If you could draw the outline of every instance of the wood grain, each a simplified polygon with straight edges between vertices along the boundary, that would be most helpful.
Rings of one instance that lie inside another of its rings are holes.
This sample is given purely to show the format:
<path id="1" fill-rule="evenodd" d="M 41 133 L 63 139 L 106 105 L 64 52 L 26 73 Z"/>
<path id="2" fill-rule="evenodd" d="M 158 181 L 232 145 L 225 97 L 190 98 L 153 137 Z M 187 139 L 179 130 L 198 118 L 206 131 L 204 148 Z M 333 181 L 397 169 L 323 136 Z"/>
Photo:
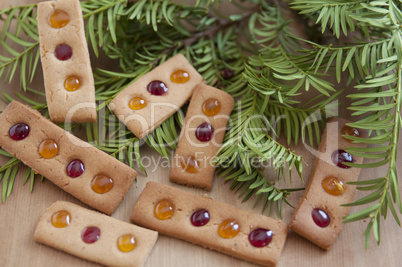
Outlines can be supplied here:
<path id="1" fill-rule="evenodd" d="M 58 200 L 70 201 L 85 207 L 85 205 L 60 189 L 47 180 L 41 181 L 36 179 L 33 192 L 29 193 L 29 185 L 22 186 L 23 172 L 16 179 L 14 188 L 12 193 L 5 203 L 0 203 L 0 266 L 4 267 L 25 266 L 36 267 L 43 266 L 78 267 L 100 266 L 34 242 L 33 233 L 39 219 L 47 207 Z M 382 223 L 381 246 L 378 247 L 372 237 L 369 249 L 365 249 L 363 235 L 367 222 L 362 221 L 344 225 L 342 232 L 329 251 L 324 251 L 293 232 L 290 232 L 280 261 L 279 266 L 317 267 L 326 266 L 330 267 L 379 266 L 400 266 L 402 259 L 400 248 L 402 247 L 401 230 L 393 220 L 390 218 Z M 155 181 L 174 186 L 195 194 L 207 194 L 217 200 L 232 204 L 244 209 L 261 213 L 261 204 L 253 209 L 253 198 L 245 203 L 229 190 L 229 184 L 225 184 L 222 178 L 216 177 L 213 183 L 213 188 L 211 192 L 184 187 L 170 183 L 168 178 L 169 168 L 164 159 L 147 147 L 143 146 L 140 151 L 149 159 L 144 162 L 147 166 L 148 178 L 139 173 L 138 181 L 134 184 L 121 204 L 112 217 L 128 222 L 131 212 L 140 193 L 147 181 Z M 149 267 L 158 266 L 183 266 L 202 267 L 219 266 L 246 267 L 255 265 L 179 240 L 161 235 L 145 266 Z M 0 82 L 0 91 L 9 93 L 13 95 L 21 90 L 18 82 L 7 83 L 3 78 Z M 379 168 L 374 170 L 362 170 L 360 176 L 362 180 L 378 177 L 385 174 L 385 168 Z M 312 167 L 314 157 L 302 144 L 292 148 L 304 156 L 306 163 Z M 2 0 L 0 4 L 0 8 L 4 8 L 10 5 L 18 5 L 40 1 L 34 0 Z M 293 212 L 292 208 L 284 206 L 283 222 L 289 223 Z M 31 87 L 43 91 L 43 79 L 39 73 Z M 292 180 L 292 186 L 296 187 L 305 186 L 296 175 Z M 303 193 L 299 192 L 292 195 L 290 201 L 294 206 Z M 265 171 L 271 181 L 275 181 L 275 176 L 270 168 Z M 339 110 L 341 116 L 350 120 L 350 114 L 345 110 Z M 311 167 L 304 167 L 304 177 L 308 177 Z M 363 196 L 362 192 L 357 192 L 356 198 Z M 402 174 L 402 167 L 398 165 L 398 172 Z M 4 108 L 5 104 L 0 102 L 0 109 Z M 341 102 L 347 103 L 349 101 L 341 98 Z M 279 219 L 274 211 L 272 217 Z M 351 212 L 362 209 L 353 208 Z M 100 65 L 105 64 L 105 60 L 101 61 Z M 402 143 L 398 146 L 402 150 Z M 5 163 L 3 158 L 0 164 Z M 0 55 L 5 52 L 0 50 Z"/>

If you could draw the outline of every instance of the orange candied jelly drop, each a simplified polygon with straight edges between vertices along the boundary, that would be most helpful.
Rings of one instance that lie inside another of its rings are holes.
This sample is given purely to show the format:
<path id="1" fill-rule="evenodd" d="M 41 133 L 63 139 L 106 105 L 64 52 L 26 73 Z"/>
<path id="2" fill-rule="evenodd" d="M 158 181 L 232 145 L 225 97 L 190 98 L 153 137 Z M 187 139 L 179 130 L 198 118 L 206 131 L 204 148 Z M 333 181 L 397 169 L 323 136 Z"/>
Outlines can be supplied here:
<path id="1" fill-rule="evenodd" d="M 129 102 L 129 107 L 133 110 L 140 110 L 146 107 L 147 103 L 146 100 L 140 97 L 133 97 Z"/>
<path id="2" fill-rule="evenodd" d="M 239 232 L 240 231 L 240 227 L 236 220 L 230 219 L 226 219 L 220 224 L 218 228 L 218 232 L 220 236 L 227 239 L 235 237 Z"/>
<path id="3" fill-rule="evenodd" d="M 64 210 L 62 210 L 57 212 L 52 215 L 51 220 L 52 224 L 57 228 L 62 228 L 66 227 L 70 225 L 71 217 L 70 213 Z"/>
<path id="4" fill-rule="evenodd" d="M 69 14 L 61 10 L 56 9 L 53 12 L 49 17 L 49 22 L 51 27 L 54 28 L 61 28 L 67 25 L 70 20 L 70 18 Z"/>
<path id="5" fill-rule="evenodd" d="M 181 160 L 181 166 L 186 172 L 193 173 L 198 173 L 199 171 L 199 164 L 197 160 L 196 160 L 194 156 L 189 156 Z"/>
<path id="6" fill-rule="evenodd" d="M 355 128 L 346 125 L 342 127 L 341 132 L 342 135 L 346 135 L 356 137 L 360 137 L 360 135 L 359 131 Z M 349 142 L 352 142 L 352 140 L 346 137 L 342 137 L 345 138 L 343 139 Z"/>
<path id="7" fill-rule="evenodd" d="M 50 139 L 46 139 L 40 143 L 38 150 L 41 157 L 48 159 L 55 157 L 58 153 L 59 152 L 59 148 L 57 144 L 54 140 Z"/>
<path id="8" fill-rule="evenodd" d="M 221 108 L 221 103 L 216 99 L 211 98 L 204 101 L 204 103 L 202 105 L 202 110 L 205 115 L 209 116 L 213 116 L 219 113 Z"/>
<path id="9" fill-rule="evenodd" d="M 125 235 L 120 236 L 117 241 L 117 245 L 121 252 L 129 252 L 133 250 L 135 248 L 136 244 L 135 238 L 133 235 L 129 234 L 125 234 Z"/>
<path id="10" fill-rule="evenodd" d="M 94 192 L 101 194 L 103 194 L 111 190 L 114 184 L 114 180 L 109 177 L 103 174 L 98 174 L 92 179 L 91 183 L 91 187 Z"/>
<path id="11" fill-rule="evenodd" d="M 174 206 L 172 202 L 168 200 L 161 200 L 155 205 L 154 209 L 154 213 L 157 218 L 161 220 L 164 220 L 169 219 L 173 216 L 174 212 Z"/>
<path id="12" fill-rule="evenodd" d="M 64 83 L 64 86 L 66 90 L 71 92 L 79 89 L 81 85 L 81 82 L 79 78 L 75 76 L 71 76 L 67 78 Z"/>
<path id="13" fill-rule="evenodd" d="M 173 72 L 170 77 L 171 81 L 175 83 L 185 83 L 189 81 L 190 77 L 188 73 L 189 72 L 187 72 L 183 70 L 177 70 Z"/>
<path id="14" fill-rule="evenodd" d="M 322 180 L 322 186 L 323 188 L 328 194 L 336 196 L 343 194 L 345 191 L 345 187 L 343 182 L 337 178 L 335 177 L 329 176 Z"/>

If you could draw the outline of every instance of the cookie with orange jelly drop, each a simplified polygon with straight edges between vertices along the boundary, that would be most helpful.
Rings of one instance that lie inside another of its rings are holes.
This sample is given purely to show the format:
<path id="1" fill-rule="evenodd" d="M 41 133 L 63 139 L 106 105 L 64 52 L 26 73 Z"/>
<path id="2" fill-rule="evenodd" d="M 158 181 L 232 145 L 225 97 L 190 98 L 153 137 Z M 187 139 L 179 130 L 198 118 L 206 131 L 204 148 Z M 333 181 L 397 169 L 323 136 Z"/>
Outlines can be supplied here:
<path id="1" fill-rule="evenodd" d="M 59 0 L 55 1 L 45 1 L 38 4 L 38 25 L 40 49 L 40 57 L 42 62 L 46 99 L 51 120 L 55 122 L 75 122 L 79 123 L 86 122 L 95 122 L 97 116 L 96 111 L 94 79 L 90 61 L 88 47 L 85 35 L 83 16 L 79 0 Z"/>
<path id="2" fill-rule="evenodd" d="M 84 259 L 108 266 L 143 266 L 146 261 L 156 242 L 158 236 L 158 232 L 150 230 L 125 222 L 116 219 L 98 212 L 81 207 L 75 204 L 63 201 L 57 201 L 46 210 L 37 224 L 34 234 L 35 241 Z M 46 262 L 45 256 L 42 261 Z"/>
<path id="3" fill-rule="evenodd" d="M 135 170 L 111 156 L 84 141 L 79 139 L 42 116 L 38 111 L 31 109 L 16 101 L 12 101 L 0 115 L 0 146 L 5 150 L 14 155 L 27 165 L 45 177 L 63 190 L 90 206 L 109 215 L 117 208 L 130 188 L 137 174 Z"/>
<path id="4" fill-rule="evenodd" d="M 182 190 L 154 182 L 148 182 L 135 205 L 131 215 L 131 221 L 136 224 L 157 231 L 161 234 L 180 239 L 250 262 L 265 266 L 275 266 L 278 262 L 285 243 L 288 231 L 287 224 L 259 214 L 243 210 L 231 205 L 213 200 L 202 195 L 195 195 Z M 163 209 L 158 208 L 158 215 L 155 214 L 155 207 L 163 204 Z"/>
<path id="5" fill-rule="evenodd" d="M 187 111 L 184 124 L 181 131 L 180 137 L 173 161 L 169 177 L 170 181 L 180 184 L 201 188 L 211 190 L 215 167 L 211 163 L 222 144 L 222 143 L 229 117 L 234 107 L 234 100 L 232 96 L 218 89 L 201 83 L 195 89 Z"/>
<path id="6" fill-rule="evenodd" d="M 290 224 L 290 228 L 307 239 L 324 249 L 329 249 L 341 231 L 343 224 L 341 219 L 349 213 L 351 207 L 345 207 L 340 205 L 353 202 L 356 187 L 346 183 L 356 181 L 361 173 L 359 168 L 345 166 L 346 162 L 362 163 L 364 159 L 349 154 L 345 151 L 349 147 L 365 147 L 365 144 L 352 143 L 342 135 L 363 137 L 361 133 L 347 125 L 349 122 L 343 119 L 331 118 L 328 122 L 321 139 L 321 143 L 317 152 L 317 156 L 308 181 L 304 195 L 297 206 Z"/>
<path id="7" fill-rule="evenodd" d="M 196 85 L 203 82 L 203 78 L 182 54 L 178 54 L 163 63 L 124 88 L 109 104 L 110 109 L 127 127 L 131 131 L 139 138 L 141 139 L 151 132 L 181 108 L 188 100 L 191 96 Z"/>

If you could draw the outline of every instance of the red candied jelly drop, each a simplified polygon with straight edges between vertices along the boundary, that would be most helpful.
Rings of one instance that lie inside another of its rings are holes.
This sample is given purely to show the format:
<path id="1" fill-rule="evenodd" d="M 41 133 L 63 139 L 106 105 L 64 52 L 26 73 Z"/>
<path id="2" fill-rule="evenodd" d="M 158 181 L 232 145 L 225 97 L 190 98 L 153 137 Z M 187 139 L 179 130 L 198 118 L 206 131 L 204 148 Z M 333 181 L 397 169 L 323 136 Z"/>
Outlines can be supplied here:
<path id="1" fill-rule="evenodd" d="M 202 142 L 205 142 L 210 141 L 213 135 L 214 131 L 214 129 L 210 123 L 204 122 L 197 128 L 195 134 L 198 140 Z"/>
<path id="2" fill-rule="evenodd" d="M 191 215 L 191 222 L 194 226 L 199 227 L 203 226 L 209 222 L 210 218 L 210 216 L 209 212 L 205 209 L 201 209 L 196 211 Z"/>
<path id="3" fill-rule="evenodd" d="M 163 95 L 168 92 L 168 88 L 167 87 L 162 81 L 156 80 L 151 82 L 150 82 L 147 87 L 148 92 L 152 94 L 152 95 L 156 95 L 159 96 Z"/>
<path id="4" fill-rule="evenodd" d="M 314 221 L 316 225 L 322 228 L 323 228 L 327 227 L 330 223 L 330 218 L 326 212 L 318 208 L 314 208 L 316 209 L 313 209 L 312 214 L 313 221 Z"/>
<path id="5" fill-rule="evenodd" d="M 79 177 L 83 173 L 85 169 L 84 165 L 82 161 L 78 159 L 74 159 L 76 160 L 72 160 L 67 166 L 67 175 L 73 178 Z"/>
<path id="6" fill-rule="evenodd" d="M 255 247 L 256 247 L 260 248 L 268 245 L 272 240 L 273 235 L 273 231 L 268 229 L 262 228 L 258 228 L 249 233 L 249 242 Z"/>
<path id="7" fill-rule="evenodd" d="M 69 45 L 65 44 L 60 44 L 56 46 L 55 50 L 54 54 L 55 53 L 56 58 L 62 61 L 63 61 L 67 60 L 71 58 L 73 53 L 72 49 Z"/>
<path id="8" fill-rule="evenodd" d="M 85 228 L 84 228 L 81 234 L 81 237 L 84 242 L 88 244 L 91 244 L 99 240 L 101 232 L 99 228 L 97 227 L 87 227 Z"/>
<path id="9" fill-rule="evenodd" d="M 9 135 L 12 139 L 17 141 L 25 139 L 29 134 L 30 130 L 30 129 L 28 125 L 24 123 L 20 123 L 13 125 L 9 130 Z"/>
<path id="10" fill-rule="evenodd" d="M 351 154 L 350 154 L 344 150 L 335 150 L 332 154 L 332 160 L 334 164 L 341 168 L 347 169 L 352 167 L 350 167 L 343 164 L 343 163 L 347 162 L 348 163 L 353 163 L 354 161 L 354 160 Z"/>

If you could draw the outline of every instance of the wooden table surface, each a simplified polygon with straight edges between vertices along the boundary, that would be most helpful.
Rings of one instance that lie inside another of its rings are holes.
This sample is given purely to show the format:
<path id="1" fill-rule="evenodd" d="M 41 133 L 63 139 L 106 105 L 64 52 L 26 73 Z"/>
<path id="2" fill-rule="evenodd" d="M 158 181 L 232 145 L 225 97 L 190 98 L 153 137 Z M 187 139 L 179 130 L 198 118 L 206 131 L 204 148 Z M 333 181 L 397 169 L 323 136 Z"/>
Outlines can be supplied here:
<path id="1" fill-rule="evenodd" d="M 0 267 L 79 266 L 100 266 L 37 243 L 33 239 L 33 233 L 39 219 L 47 207 L 59 199 L 73 202 L 85 207 L 85 205 L 60 189 L 47 180 L 36 179 L 33 193 L 29 192 L 29 185 L 22 186 L 23 172 L 16 179 L 14 188 L 12 193 L 5 203 L 0 203 Z M 371 237 L 369 250 L 365 249 L 363 235 L 367 222 L 361 221 L 344 225 L 343 230 L 329 251 L 324 251 L 290 230 L 281 258 L 279 266 L 310 266 L 335 266 L 401 266 L 402 258 L 401 249 L 402 245 L 401 230 L 391 217 L 382 223 L 381 244 L 379 248 Z M 155 181 L 173 186 L 200 195 L 207 194 L 216 200 L 232 204 L 244 209 L 261 213 L 261 205 L 253 209 L 253 198 L 244 204 L 229 188 L 229 184 L 225 184 L 222 178 L 215 177 L 212 192 L 207 192 L 202 190 L 189 188 L 170 183 L 168 179 L 169 168 L 161 166 L 162 158 L 155 152 L 145 146 L 141 148 L 143 154 L 152 159 L 147 165 L 148 177 L 140 173 L 136 181 L 117 210 L 113 213 L 112 217 L 128 222 L 132 210 L 143 188 L 148 181 Z M 179 240 L 164 236 L 160 236 L 145 265 L 147 267 L 164 266 L 184 266 L 201 267 L 220 266 L 243 267 L 255 265 Z M 307 181 L 314 158 L 302 145 L 298 145 L 295 150 L 303 155 L 308 166 L 304 166 L 303 174 Z M 6 83 L 3 77 L 0 81 L 0 90 L 13 94 L 20 91 L 19 82 Z M 386 168 L 362 170 L 360 179 L 370 179 L 384 175 Z M 18 5 L 26 3 L 39 2 L 38 0 L 1 0 L 0 9 L 11 5 Z M 289 223 L 294 210 L 288 206 L 284 206 L 282 221 Z M 43 81 L 40 72 L 31 87 L 43 91 Z M 293 193 L 289 200 L 293 205 L 297 204 L 302 192 Z M 300 179 L 294 176 L 292 186 L 299 187 L 304 186 Z M 341 117 L 349 118 L 348 113 L 344 110 L 340 110 Z M 274 181 L 276 176 L 268 174 L 273 170 L 267 170 L 268 178 Z M 363 192 L 357 192 L 356 197 L 363 197 Z M 277 213 L 273 212 L 272 217 L 279 219 Z M 398 166 L 399 174 L 402 174 L 402 167 Z M 5 103 L 0 103 L 1 110 L 5 107 Z M 348 101 L 342 97 L 339 101 Z M 352 211 L 360 210 L 353 207 Z M 398 146 L 402 150 L 402 143 Z"/>

